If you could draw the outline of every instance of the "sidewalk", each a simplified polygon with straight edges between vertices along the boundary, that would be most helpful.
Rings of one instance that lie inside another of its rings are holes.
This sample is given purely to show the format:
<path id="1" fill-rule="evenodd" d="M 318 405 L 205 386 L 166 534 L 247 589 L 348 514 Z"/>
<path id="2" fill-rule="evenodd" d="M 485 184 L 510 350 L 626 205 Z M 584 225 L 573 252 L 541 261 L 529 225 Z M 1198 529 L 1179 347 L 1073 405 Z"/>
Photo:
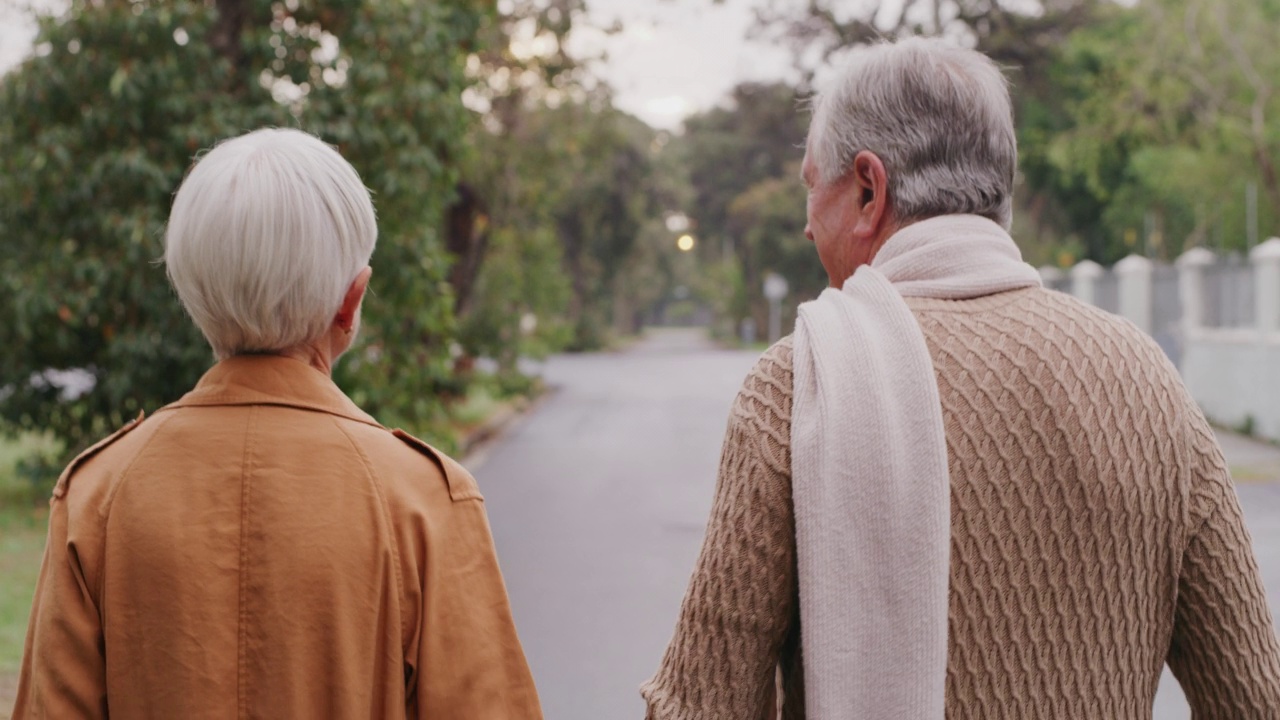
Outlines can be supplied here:
<path id="1" fill-rule="evenodd" d="M 1219 428 L 1215 431 L 1232 474 L 1238 484 L 1243 483 L 1270 482 L 1280 481 L 1280 447 Z"/>
<path id="2" fill-rule="evenodd" d="M 1273 615 L 1280 619 L 1280 448 L 1224 429 L 1216 429 L 1218 440 L 1236 483 L 1236 487 L 1253 542 L 1255 555 L 1267 589 Z M 1191 715 L 1183 694 L 1167 668 L 1156 700 L 1153 720 L 1189 720 Z"/>

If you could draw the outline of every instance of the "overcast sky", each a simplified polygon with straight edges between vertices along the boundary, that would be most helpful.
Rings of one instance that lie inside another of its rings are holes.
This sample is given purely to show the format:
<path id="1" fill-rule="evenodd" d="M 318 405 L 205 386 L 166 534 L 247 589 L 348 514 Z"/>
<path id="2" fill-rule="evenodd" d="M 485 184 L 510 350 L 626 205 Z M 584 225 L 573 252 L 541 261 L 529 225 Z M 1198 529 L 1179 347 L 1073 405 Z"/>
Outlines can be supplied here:
<path id="1" fill-rule="evenodd" d="M 791 75 L 791 60 L 788 51 L 744 39 L 753 21 L 752 0 L 728 0 L 718 5 L 709 0 L 587 0 L 592 25 L 606 26 L 619 19 L 624 31 L 609 37 L 589 30 L 578 34 L 572 47 L 581 54 L 605 51 L 608 59 L 597 70 L 616 90 L 616 104 L 657 127 L 672 128 L 690 113 L 706 109 L 718 103 L 735 84 L 747 80 L 773 80 Z"/>
<path id="2" fill-rule="evenodd" d="M 29 53 L 35 29 L 33 24 L 27 21 L 16 7 L 17 3 L 6 0 L 0 0 L 0 73 L 3 73 Z"/>
<path id="3" fill-rule="evenodd" d="M 744 39 L 753 19 L 751 8 L 753 0 L 728 0 L 718 5 L 709 0 L 587 0 L 592 25 L 604 27 L 620 19 L 625 30 L 612 36 L 588 29 L 576 33 L 572 47 L 579 55 L 605 53 L 608 59 L 595 70 L 616 89 L 616 104 L 657 127 L 674 128 L 689 113 L 709 108 L 719 102 L 734 85 L 744 80 L 775 79 L 790 75 L 790 60 L 787 51 Z M 0 0 L 0 73 L 30 53 L 34 29 L 8 0 Z"/>

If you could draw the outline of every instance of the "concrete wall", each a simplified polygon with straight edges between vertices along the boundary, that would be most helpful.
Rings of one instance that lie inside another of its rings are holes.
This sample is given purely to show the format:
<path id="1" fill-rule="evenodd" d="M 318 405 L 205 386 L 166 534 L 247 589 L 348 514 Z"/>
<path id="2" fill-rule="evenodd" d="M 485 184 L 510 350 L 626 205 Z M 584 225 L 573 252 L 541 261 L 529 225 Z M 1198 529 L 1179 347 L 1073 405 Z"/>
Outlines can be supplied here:
<path id="1" fill-rule="evenodd" d="M 1280 238 L 1273 238 L 1253 249 L 1245 265 L 1240 259 L 1221 258 L 1202 248 L 1191 249 L 1176 262 L 1176 292 L 1170 269 L 1135 255 L 1124 259 L 1110 271 L 1086 260 L 1065 273 L 1048 267 L 1040 270 L 1048 285 L 1067 289 L 1079 298 L 1122 315 L 1153 336 L 1179 368 L 1190 392 L 1210 419 L 1225 426 L 1250 429 L 1256 435 L 1280 442 Z M 1113 301 L 1099 290 L 1107 278 L 1117 282 Z M 1230 299 L 1231 307 L 1225 307 L 1223 298 Z"/>
<path id="2" fill-rule="evenodd" d="M 1255 333 L 1241 331 L 1220 331 L 1206 333 L 1188 339 L 1184 348 L 1180 370 L 1188 388 L 1207 416 L 1214 422 L 1237 429 L 1249 427 L 1255 435 L 1280 441 L 1280 338 L 1263 341 Z"/>

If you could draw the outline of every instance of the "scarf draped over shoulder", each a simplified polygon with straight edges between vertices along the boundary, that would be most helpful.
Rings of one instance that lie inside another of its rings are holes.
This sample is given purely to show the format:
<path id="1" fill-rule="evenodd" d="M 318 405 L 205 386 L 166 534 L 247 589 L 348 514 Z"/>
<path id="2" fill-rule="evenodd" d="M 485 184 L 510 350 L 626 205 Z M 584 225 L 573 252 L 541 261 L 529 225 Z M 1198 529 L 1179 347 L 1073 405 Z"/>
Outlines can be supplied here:
<path id="1" fill-rule="evenodd" d="M 974 215 L 948 215 L 917 222 L 892 235 L 868 266 L 860 267 L 840 290 L 830 289 L 800 307 L 794 337 L 795 360 L 792 423 L 792 462 L 807 716 L 815 720 L 940 720 L 944 717 L 950 541 L 950 484 L 942 413 L 932 361 L 922 333 L 904 298 L 915 297 L 962 300 L 1041 284 L 1038 272 L 1024 261 L 1009 234 L 996 222 Z"/>

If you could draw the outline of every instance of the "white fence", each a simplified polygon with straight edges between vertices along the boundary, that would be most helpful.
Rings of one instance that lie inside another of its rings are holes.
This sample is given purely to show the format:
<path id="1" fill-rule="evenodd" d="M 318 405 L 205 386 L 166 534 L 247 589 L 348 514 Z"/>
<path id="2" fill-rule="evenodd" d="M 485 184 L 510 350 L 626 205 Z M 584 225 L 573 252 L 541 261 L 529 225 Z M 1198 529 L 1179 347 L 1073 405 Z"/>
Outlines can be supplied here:
<path id="1" fill-rule="evenodd" d="M 1123 316 L 1153 336 L 1178 367 L 1192 395 L 1212 420 L 1280 442 L 1280 238 L 1273 238 L 1253 249 L 1247 258 L 1235 254 L 1222 257 L 1200 247 L 1187 252 L 1172 266 L 1158 264 L 1139 256 L 1129 256 L 1109 270 L 1086 260 L 1065 273 L 1055 268 L 1040 269 L 1046 285 Z"/>

